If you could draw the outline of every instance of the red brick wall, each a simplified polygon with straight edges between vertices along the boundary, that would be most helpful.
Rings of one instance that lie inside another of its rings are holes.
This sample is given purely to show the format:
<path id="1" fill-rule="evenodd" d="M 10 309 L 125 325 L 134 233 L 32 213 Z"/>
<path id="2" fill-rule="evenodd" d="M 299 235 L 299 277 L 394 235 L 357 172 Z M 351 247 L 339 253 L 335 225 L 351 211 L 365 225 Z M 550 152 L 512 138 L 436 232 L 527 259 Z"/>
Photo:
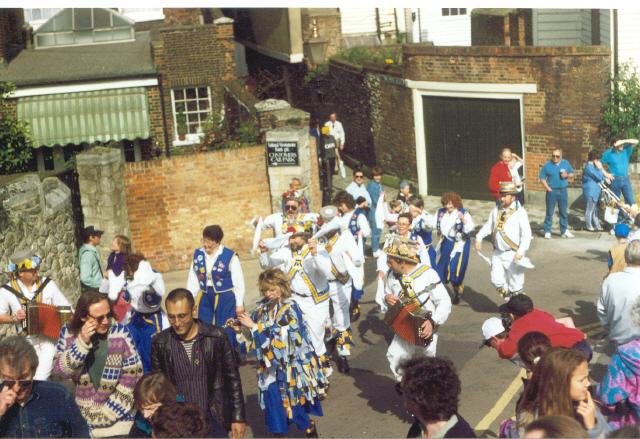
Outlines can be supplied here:
<path id="1" fill-rule="evenodd" d="M 136 251 L 143 253 L 158 271 L 188 269 L 195 248 L 201 247 L 202 231 L 207 225 L 220 224 L 224 233 L 223 244 L 243 256 L 252 247 L 253 229 L 247 224 L 255 215 L 271 213 L 269 185 L 267 175 L 264 145 L 253 147 L 174 157 L 161 160 L 124 164 L 127 201 L 132 241 Z M 241 174 L 248 178 L 237 178 Z"/>
<path id="2" fill-rule="evenodd" d="M 165 152 L 166 148 L 166 138 L 165 140 L 164 130 L 161 92 L 159 87 L 155 86 L 156 87 L 147 87 L 147 97 L 149 108 L 149 114 L 151 131 L 150 131 L 152 142 L 153 142 L 152 149 Z"/>
<path id="3" fill-rule="evenodd" d="M 608 97 L 608 81 L 610 61 L 610 50 L 608 46 L 556 47 L 439 47 L 415 45 L 405 45 L 403 49 L 403 60 L 404 78 L 426 81 L 469 83 L 516 84 L 537 84 L 537 93 L 524 95 L 524 121 L 527 168 L 526 178 L 530 181 L 536 181 L 542 165 L 549 160 L 553 148 L 562 147 L 564 158 L 569 161 L 576 172 L 576 177 L 570 185 L 574 187 L 580 187 L 581 181 L 580 176 L 589 150 L 593 148 L 603 150 L 607 147 L 597 134 L 602 115 L 601 106 Z M 407 97 L 394 112 L 408 111 L 412 101 Z M 404 144 L 403 140 L 387 147 L 400 151 Z M 542 190 L 541 185 L 531 184 L 528 190 Z"/>
<path id="4" fill-rule="evenodd" d="M 341 15 L 335 8 L 327 8 L 322 10 L 316 9 L 311 9 L 303 12 L 301 16 L 302 36 L 302 41 L 307 41 L 312 35 L 312 24 L 314 19 L 317 19 L 318 36 L 329 39 L 329 43 L 326 55 L 327 58 L 342 50 L 342 34 Z"/>

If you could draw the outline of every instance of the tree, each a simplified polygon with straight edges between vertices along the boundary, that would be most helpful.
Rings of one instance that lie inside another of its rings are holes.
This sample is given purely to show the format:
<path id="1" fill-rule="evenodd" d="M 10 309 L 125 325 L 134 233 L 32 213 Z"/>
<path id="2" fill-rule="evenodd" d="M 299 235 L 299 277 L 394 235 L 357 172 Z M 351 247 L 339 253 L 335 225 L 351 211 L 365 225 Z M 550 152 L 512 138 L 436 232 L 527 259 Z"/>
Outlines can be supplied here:
<path id="1" fill-rule="evenodd" d="M 4 114 L 0 119 L 0 175 L 24 172 L 29 170 L 28 165 L 33 153 L 34 143 L 29 134 L 28 123 L 13 116 L 7 114 L 5 96 L 16 88 L 14 84 L 4 82 L 0 82 L 0 114 Z"/>
<path id="2" fill-rule="evenodd" d="M 610 141 L 619 136 L 636 139 L 640 137 L 640 78 L 638 75 L 637 68 L 630 63 L 623 63 L 618 66 L 618 73 L 610 79 L 612 88 L 609 100 L 604 103 L 603 110 L 603 133 L 607 141 Z"/>

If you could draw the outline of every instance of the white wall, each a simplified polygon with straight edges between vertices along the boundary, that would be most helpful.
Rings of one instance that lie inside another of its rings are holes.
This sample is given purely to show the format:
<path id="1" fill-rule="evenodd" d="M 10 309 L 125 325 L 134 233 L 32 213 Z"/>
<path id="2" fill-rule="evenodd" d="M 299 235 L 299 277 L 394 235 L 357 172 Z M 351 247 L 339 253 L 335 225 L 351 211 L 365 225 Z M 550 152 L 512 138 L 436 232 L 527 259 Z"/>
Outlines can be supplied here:
<path id="1" fill-rule="evenodd" d="M 417 16 L 414 25 L 414 29 L 420 26 L 421 33 L 415 36 L 414 42 L 432 42 L 437 46 L 471 46 L 471 20 L 470 16 L 472 9 L 466 7 L 466 14 L 454 16 L 442 16 L 442 8 L 419 8 L 415 10 Z"/>
<path id="2" fill-rule="evenodd" d="M 366 35 L 377 35 L 376 12 L 376 8 L 340 8 L 343 37 Z M 383 38 L 385 33 L 392 33 L 395 37 L 396 23 L 396 17 L 397 15 L 398 29 L 399 32 L 404 32 L 406 27 L 405 20 L 405 12 L 403 8 L 396 8 L 394 17 L 394 8 L 379 8 L 380 22 L 380 28 Z"/>
<path id="3" fill-rule="evenodd" d="M 618 9 L 618 60 L 620 63 L 629 61 L 633 59 L 635 65 L 640 68 L 640 9 Z"/>

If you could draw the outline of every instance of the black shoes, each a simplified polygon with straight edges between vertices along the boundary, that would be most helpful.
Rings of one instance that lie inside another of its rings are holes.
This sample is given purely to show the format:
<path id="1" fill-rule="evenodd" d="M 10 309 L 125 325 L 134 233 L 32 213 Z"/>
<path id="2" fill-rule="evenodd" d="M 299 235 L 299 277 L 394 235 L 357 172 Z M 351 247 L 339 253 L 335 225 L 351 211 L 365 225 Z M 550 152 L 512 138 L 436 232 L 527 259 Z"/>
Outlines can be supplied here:
<path id="1" fill-rule="evenodd" d="M 360 317 L 360 309 L 359 305 L 355 305 L 357 306 L 353 306 L 350 311 L 350 321 L 352 322 L 356 322 Z"/>
<path id="2" fill-rule="evenodd" d="M 306 431 L 305 429 L 306 437 L 309 438 L 317 438 L 319 437 L 317 432 L 316 425 L 314 421 L 310 421 L 311 425 Z"/>
<path id="3" fill-rule="evenodd" d="M 343 356 L 339 355 L 337 360 L 338 370 L 341 373 L 349 374 L 350 370 L 349 364 L 346 356 Z"/>

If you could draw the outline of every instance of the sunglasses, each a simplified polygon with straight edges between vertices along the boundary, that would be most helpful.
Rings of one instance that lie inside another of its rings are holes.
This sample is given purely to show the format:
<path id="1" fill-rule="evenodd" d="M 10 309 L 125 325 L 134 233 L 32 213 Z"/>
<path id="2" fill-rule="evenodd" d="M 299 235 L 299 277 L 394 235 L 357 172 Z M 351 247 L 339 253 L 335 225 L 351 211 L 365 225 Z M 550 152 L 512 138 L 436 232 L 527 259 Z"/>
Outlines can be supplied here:
<path id="1" fill-rule="evenodd" d="M 354 178 L 358 179 L 362 179 L 363 177 L 363 175 L 355 175 Z"/>
<path id="2" fill-rule="evenodd" d="M 291 205 L 285 205 L 285 209 L 288 210 L 297 210 L 297 206 Z"/>
<path id="3" fill-rule="evenodd" d="M 559 158 L 562 156 L 558 155 L 552 155 L 553 158 Z"/>
<path id="4" fill-rule="evenodd" d="M 2 387 L 4 388 L 5 386 L 10 389 L 13 389 L 16 383 L 18 383 L 21 388 L 25 388 L 30 386 L 33 382 L 33 379 L 29 380 L 6 380 L 2 381 Z"/>
<path id="5" fill-rule="evenodd" d="M 108 314 L 96 317 L 89 314 L 87 315 L 92 318 L 98 322 L 98 324 L 101 324 L 105 319 L 107 320 L 114 315 L 112 313 L 108 313 Z"/>

